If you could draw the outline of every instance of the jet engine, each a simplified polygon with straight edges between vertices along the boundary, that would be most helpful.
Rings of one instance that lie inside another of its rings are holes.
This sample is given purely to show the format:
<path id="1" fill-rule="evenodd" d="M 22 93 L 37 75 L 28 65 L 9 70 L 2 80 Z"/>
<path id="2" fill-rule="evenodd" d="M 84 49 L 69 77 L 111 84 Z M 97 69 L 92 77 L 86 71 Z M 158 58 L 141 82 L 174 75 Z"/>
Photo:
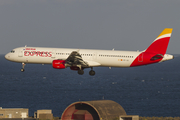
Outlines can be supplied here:
<path id="1" fill-rule="evenodd" d="M 65 62 L 67 61 L 63 60 L 53 60 L 52 64 L 53 68 L 58 69 L 65 69 L 66 67 Z"/>

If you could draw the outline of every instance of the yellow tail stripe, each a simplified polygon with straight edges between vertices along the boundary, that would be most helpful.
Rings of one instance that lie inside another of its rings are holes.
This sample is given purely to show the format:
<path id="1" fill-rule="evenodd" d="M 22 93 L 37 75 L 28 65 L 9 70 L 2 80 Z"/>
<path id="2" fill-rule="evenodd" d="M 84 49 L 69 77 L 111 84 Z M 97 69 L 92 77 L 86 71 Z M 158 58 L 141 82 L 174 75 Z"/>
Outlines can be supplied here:
<path id="1" fill-rule="evenodd" d="M 172 30 L 174 29 L 170 28 L 165 28 L 161 33 L 160 35 L 159 33 L 159 36 L 157 38 L 163 35 L 172 33 Z"/>

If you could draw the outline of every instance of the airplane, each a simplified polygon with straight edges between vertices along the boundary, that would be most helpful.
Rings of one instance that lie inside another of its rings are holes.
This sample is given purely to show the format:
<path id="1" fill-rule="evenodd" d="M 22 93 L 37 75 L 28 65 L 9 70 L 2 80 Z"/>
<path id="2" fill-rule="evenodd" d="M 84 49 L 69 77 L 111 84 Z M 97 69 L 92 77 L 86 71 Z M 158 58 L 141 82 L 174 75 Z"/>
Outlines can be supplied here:
<path id="1" fill-rule="evenodd" d="M 120 51 L 112 49 L 113 50 L 106 50 L 84 49 L 76 49 L 60 48 L 56 48 L 34 47 L 19 47 L 14 49 L 10 52 L 5 55 L 5 58 L 10 61 L 22 63 L 22 67 L 21 71 L 24 72 L 25 70 L 24 68 L 26 64 L 30 63 L 35 64 L 51 64 L 53 68 L 58 69 L 64 69 L 68 67 L 72 70 L 77 70 L 79 75 L 83 75 L 84 73 L 84 69 L 87 68 L 91 68 L 89 75 L 94 76 L 95 72 L 92 67 L 132 67 L 146 65 L 160 62 L 170 60 L 174 58 L 174 56 L 169 54 L 166 54 L 166 52 L 169 42 L 173 28 L 165 28 L 153 42 L 146 50 L 140 51 Z"/>

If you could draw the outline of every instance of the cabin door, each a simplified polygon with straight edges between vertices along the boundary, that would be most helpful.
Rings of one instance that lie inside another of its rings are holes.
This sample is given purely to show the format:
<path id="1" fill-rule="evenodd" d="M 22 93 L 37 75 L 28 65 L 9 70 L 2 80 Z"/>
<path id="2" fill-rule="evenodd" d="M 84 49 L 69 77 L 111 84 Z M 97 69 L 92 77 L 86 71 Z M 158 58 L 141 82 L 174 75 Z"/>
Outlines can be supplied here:
<path id="1" fill-rule="evenodd" d="M 23 50 L 19 50 L 18 57 L 23 57 Z"/>
<path id="2" fill-rule="evenodd" d="M 138 62 L 143 62 L 143 53 L 141 53 L 138 57 Z"/>
<path id="3" fill-rule="evenodd" d="M 96 60 L 97 58 L 97 53 L 93 53 L 93 60 Z"/>
<path id="4" fill-rule="evenodd" d="M 52 54 L 51 58 L 55 58 L 56 56 L 56 50 L 52 50 Z"/>

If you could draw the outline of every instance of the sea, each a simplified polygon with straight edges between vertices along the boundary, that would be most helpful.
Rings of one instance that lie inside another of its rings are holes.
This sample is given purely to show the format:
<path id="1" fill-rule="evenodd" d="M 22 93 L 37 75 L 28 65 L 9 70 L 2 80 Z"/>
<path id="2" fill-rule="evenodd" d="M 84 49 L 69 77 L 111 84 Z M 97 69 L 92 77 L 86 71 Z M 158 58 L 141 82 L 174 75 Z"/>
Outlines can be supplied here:
<path id="1" fill-rule="evenodd" d="M 137 67 L 128 68 L 124 68 L 94 67 L 96 74 L 95 76 L 90 76 L 89 73 L 90 69 L 85 69 L 84 75 L 78 75 L 77 71 L 73 71 L 68 68 L 59 70 L 57 69 L 53 69 L 52 65 L 30 64 L 25 65 L 25 72 L 21 72 L 20 70 L 22 66 L 21 63 L 17 63 L 8 61 L 4 58 L 4 55 L 0 55 L 0 107 L 5 108 L 29 108 L 29 116 L 33 116 L 35 111 L 43 109 L 51 109 L 54 116 L 56 117 L 60 117 L 65 109 L 71 104 L 75 102 L 81 101 L 102 100 L 112 100 L 120 104 L 124 109 L 128 115 L 137 115 L 147 117 L 176 117 L 180 116 L 180 55 L 176 54 L 174 59 L 160 63 Z"/>

